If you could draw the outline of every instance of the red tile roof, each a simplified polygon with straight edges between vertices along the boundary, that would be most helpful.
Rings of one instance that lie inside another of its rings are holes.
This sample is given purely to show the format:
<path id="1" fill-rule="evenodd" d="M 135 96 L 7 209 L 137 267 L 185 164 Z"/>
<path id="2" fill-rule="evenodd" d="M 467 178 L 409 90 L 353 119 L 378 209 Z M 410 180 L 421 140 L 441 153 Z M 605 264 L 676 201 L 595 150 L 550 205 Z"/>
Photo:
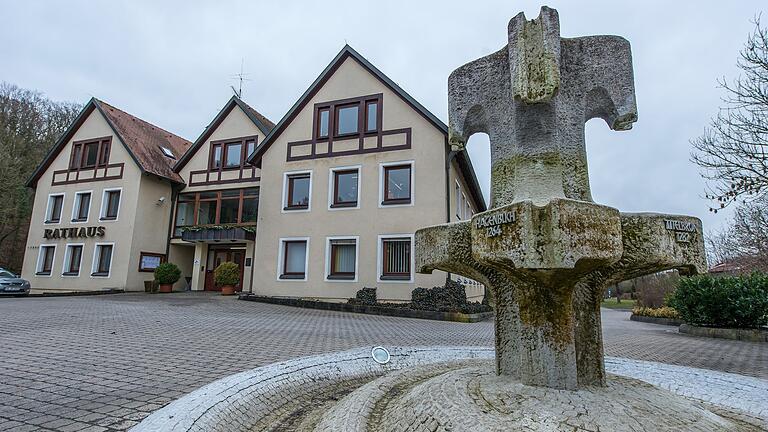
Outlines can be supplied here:
<path id="1" fill-rule="evenodd" d="M 95 99 L 95 102 L 117 133 L 144 172 L 156 175 L 183 184 L 183 179 L 173 170 L 176 160 L 182 156 L 192 144 L 191 142 L 123 111 L 101 100 Z M 170 158 L 163 153 L 161 147 L 166 148 L 172 152 L 175 158 Z"/>

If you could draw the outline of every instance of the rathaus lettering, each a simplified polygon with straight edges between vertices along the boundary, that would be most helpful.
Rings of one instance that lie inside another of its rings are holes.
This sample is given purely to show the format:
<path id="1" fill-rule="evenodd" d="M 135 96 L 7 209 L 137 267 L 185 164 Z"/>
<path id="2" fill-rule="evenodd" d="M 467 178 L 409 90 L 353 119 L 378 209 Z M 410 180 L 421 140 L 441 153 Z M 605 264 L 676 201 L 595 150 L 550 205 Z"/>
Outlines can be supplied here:
<path id="1" fill-rule="evenodd" d="M 49 229 L 44 229 L 44 239 L 58 239 L 98 237 L 103 237 L 105 234 L 105 227 L 100 226 L 98 227 L 81 227 Z"/>

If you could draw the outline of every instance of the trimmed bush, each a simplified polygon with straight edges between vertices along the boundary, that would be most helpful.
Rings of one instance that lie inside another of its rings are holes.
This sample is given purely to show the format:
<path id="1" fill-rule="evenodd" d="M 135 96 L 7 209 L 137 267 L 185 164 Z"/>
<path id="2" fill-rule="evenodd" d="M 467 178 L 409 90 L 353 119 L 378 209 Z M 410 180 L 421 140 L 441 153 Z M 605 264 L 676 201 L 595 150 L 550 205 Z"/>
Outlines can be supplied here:
<path id="1" fill-rule="evenodd" d="M 154 271 L 154 277 L 158 284 L 167 285 L 174 284 L 179 280 L 181 276 L 181 272 L 177 265 L 170 263 L 161 263 Z"/>
<path id="2" fill-rule="evenodd" d="M 375 287 L 373 288 L 364 287 L 356 292 L 356 297 L 349 299 L 348 303 L 352 304 L 375 305 L 377 304 L 377 290 Z"/>
<path id="3" fill-rule="evenodd" d="M 633 315 L 652 317 L 657 318 L 680 319 L 678 312 L 674 308 L 668 307 L 651 308 L 649 307 L 637 307 L 632 310 Z"/>
<path id="4" fill-rule="evenodd" d="M 461 284 L 452 280 L 447 280 L 445 286 L 440 286 L 429 289 L 419 287 L 412 291 L 412 309 L 428 310 L 448 312 L 461 310 L 467 303 L 465 287 Z"/>
<path id="5" fill-rule="evenodd" d="M 214 271 L 214 281 L 217 286 L 234 286 L 238 284 L 240 279 L 239 266 L 232 262 L 222 262 Z"/>
<path id="6" fill-rule="evenodd" d="M 732 328 L 753 328 L 768 325 L 768 275 L 755 272 L 749 276 L 727 277 L 721 277 L 715 278 L 708 275 L 703 275 L 687 278 L 681 278 L 674 293 L 669 299 L 669 305 L 676 309 L 683 320 L 689 324 L 705 326 Z"/>

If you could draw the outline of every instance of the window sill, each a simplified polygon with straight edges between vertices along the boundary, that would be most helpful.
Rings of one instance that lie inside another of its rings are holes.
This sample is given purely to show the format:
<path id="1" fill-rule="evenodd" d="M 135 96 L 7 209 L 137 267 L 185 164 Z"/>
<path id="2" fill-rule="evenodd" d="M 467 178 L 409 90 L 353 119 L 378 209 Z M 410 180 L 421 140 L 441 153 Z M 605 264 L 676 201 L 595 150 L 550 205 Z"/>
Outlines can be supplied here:
<path id="1" fill-rule="evenodd" d="M 306 206 L 288 206 L 283 208 L 284 211 L 303 210 L 307 210 L 309 208 L 308 205 L 304 205 Z"/>
<path id="2" fill-rule="evenodd" d="M 47 272 L 36 272 L 35 275 L 38 276 L 51 276 L 51 272 L 49 271 Z"/>
<path id="3" fill-rule="evenodd" d="M 115 217 L 102 217 L 98 220 L 103 221 L 113 221 L 117 219 L 116 215 Z"/>
<path id="4" fill-rule="evenodd" d="M 76 276 L 74 277 L 79 276 L 79 272 L 65 272 L 61 274 L 63 276 L 71 277 Z"/>
<path id="5" fill-rule="evenodd" d="M 336 134 L 334 135 L 334 139 L 345 139 L 350 138 L 359 137 L 360 133 L 359 131 L 353 131 L 355 132 L 351 132 L 342 134 Z"/>
<path id="6" fill-rule="evenodd" d="M 107 272 L 95 272 L 90 274 L 92 275 L 90 276 L 95 277 L 108 277 L 109 275 L 109 273 Z"/>
<path id="7" fill-rule="evenodd" d="M 392 200 L 385 200 L 381 202 L 381 205 L 385 206 L 390 205 L 402 205 L 411 204 L 411 199 L 394 199 Z"/>
<path id="8" fill-rule="evenodd" d="M 89 220 L 87 219 L 72 219 L 71 222 L 74 223 L 81 223 L 86 222 Z"/>
<path id="9" fill-rule="evenodd" d="M 344 203 L 335 203 L 330 206 L 330 208 L 354 208 L 358 206 L 358 202 L 346 202 Z"/>
<path id="10" fill-rule="evenodd" d="M 58 224 L 62 221 L 60 219 L 58 220 L 48 220 L 44 221 L 44 224 Z"/>
<path id="11" fill-rule="evenodd" d="M 356 279 L 354 274 L 350 275 L 330 275 L 326 278 L 329 280 L 352 280 Z"/>
<path id="12" fill-rule="evenodd" d="M 306 274 L 284 274 L 280 276 L 280 279 L 289 280 L 302 280 L 306 278 Z"/>
<path id="13" fill-rule="evenodd" d="M 398 276 L 400 275 L 381 275 L 379 280 L 386 281 L 408 281 L 411 279 L 410 275 Z"/>

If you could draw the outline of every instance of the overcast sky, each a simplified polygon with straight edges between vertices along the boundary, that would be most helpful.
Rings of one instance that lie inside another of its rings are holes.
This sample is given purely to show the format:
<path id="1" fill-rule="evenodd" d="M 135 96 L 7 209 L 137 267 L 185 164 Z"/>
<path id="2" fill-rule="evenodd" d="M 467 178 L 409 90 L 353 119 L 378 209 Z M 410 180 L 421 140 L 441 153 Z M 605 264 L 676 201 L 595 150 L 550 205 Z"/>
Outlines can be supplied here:
<path id="1" fill-rule="evenodd" d="M 315 2 L 89 1 L 0 1 L 1 80 L 43 92 L 53 99 L 86 102 L 92 95 L 193 141 L 232 94 L 233 75 L 239 72 L 242 60 L 250 81 L 245 83 L 243 99 L 276 123 L 342 47 L 346 41 L 435 114 L 447 122 L 446 77 L 457 67 L 504 46 L 508 20 L 522 10 L 530 20 L 537 16 L 541 3 L 529 1 L 381 1 Z M 587 144 L 592 192 L 596 201 L 627 211 L 654 211 L 696 215 L 704 219 L 705 231 L 722 225 L 729 212 L 711 215 L 702 196 L 706 186 L 689 160 L 690 140 L 699 135 L 720 104 L 721 91 L 717 87 L 718 77 L 735 77 L 737 53 L 754 27 L 750 22 L 766 3 L 759 1 L 652 1 L 630 2 L 612 1 L 552 1 L 547 4 L 560 12 L 562 37 L 602 34 L 622 35 L 632 43 L 639 119 L 630 132 L 613 132 L 599 119 L 587 124 Z M 470 152 L 487 199 L 489 179 L 489 155 L 486 141 L 472 139 Z"/>

